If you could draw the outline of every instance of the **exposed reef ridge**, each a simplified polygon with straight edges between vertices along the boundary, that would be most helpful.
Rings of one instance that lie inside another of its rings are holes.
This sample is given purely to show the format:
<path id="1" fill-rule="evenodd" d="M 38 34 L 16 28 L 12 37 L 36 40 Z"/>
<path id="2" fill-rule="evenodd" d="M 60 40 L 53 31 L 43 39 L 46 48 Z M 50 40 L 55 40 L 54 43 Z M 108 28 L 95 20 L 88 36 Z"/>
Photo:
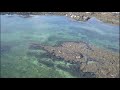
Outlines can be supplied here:
<path id="1" fill-rule="evenodd" d="M 44 49 L 51 57 L 55 57 L 61 60 L 67 61 L 68 62 L 72 64 L 79 64 L 80 66 L 79 70 L 82 70 L 84 72 L 92 72 L 96 74 L 96 77 L 103 78 L 114 78 L 118 76 L 119 74 L 119 54 L 114 52 L 108 51 L 110 50 L 105 50 L 94 46 L 84 42 L 65 42 L 60 45 L 58 46 L 46 46 L 38 44 L 32 43 L 29 48 L 30 49 Z"/>

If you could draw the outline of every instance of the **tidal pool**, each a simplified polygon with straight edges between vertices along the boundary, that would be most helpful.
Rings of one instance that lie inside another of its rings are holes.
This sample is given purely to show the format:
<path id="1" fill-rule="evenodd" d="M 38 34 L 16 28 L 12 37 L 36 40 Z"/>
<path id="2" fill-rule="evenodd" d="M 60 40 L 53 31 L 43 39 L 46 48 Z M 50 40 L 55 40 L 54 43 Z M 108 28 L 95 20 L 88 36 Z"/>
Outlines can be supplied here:
<path id="1" fill-rule="evenodd" d="M 95 18 L 94 17 L 89 20 L 86 22 L 79 22 L 71 19 L 64 16 L 51 16 L 33 15 L 30 17 L 25 17 L 18 15 L 1 15 L 1 77 L 5 77 L 14 78 L 12 77 L 19 78 L 69 78 L 73 78 L 95 77 L 92 72 L 83 72 L 78 71 L 75 69 L 71 70 L 70 67 L 72 64 L 64 62 L 65 61 L 54 60 L 58 58 L 47 57 L 49 56 L 47 54 L 46 56 L 46 51 L 39 49 L 33 50 L 29 49 L 30 44 L 33 43 L 37 43 L 43 45 L 53 46 L 58 45 L 62 42 L 69 41 L 83 41 L 97 46 L 98 47 L 103 48 L 107 50 L 108 49 L 112 52 L 119 52 L 119 26 L 104 23 Z M 84 73 L 84 77 L 83 76 Z"/>

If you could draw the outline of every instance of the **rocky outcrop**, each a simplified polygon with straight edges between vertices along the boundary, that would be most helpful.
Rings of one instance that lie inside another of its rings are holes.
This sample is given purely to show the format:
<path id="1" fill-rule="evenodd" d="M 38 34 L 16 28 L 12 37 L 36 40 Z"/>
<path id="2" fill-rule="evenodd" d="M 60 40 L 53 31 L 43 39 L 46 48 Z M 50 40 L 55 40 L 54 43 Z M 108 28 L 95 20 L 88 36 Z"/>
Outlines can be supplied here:
<path id="1" fill-rule="evenodd" d="M 80 64 L 80 68 L 78 68 L 84 72 L 93 72 L 95 73 L 97 77 L 106 78 L 113 78 L 118 76 L 119 74 L 119 54 L 114 52 L 108 51 L 110 50 L 106 50 L 93 46 L 94 45 L 90 45 L 84 42 L 66 42 L 64 43 L 59 46 L 44 46 L 38 45 L 37 47 L 41 48 L 45 50 L 49 53 L 49 55 L 59 58 L 63 58 L 60 60 L 64 60 L 72 64 Z"/>

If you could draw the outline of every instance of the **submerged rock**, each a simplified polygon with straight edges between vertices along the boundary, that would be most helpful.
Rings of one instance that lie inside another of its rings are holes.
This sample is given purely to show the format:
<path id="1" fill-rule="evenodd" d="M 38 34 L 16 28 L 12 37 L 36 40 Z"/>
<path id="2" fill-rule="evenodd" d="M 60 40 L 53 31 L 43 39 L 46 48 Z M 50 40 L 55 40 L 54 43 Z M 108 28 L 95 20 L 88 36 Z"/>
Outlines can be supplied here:
<path id="1" fill-rule="evenodd" d="M 12 47 L 8 45 L 1 45 L 0 48 L 1 54 L 5 53 L 10 51 Z"/>
<path id="2" fill-rule="evenodd" d="M 79 70 L 82 70 L 84 72 L 91 72 L 96 74 L 96 77 L 116 77 L 118 75 L 119 71 L 119 65 L 117 65 L 119 62 L 119 54 L 114 52 L 108 51 L 110 50 L 105 50 L 94 46 L 84 42 L 65 42 L 60 45 L 56 46 L 46 46 L 38 45 L 38 48 L 40 48 L 40 47 L 47 51 L 51 57 L 55 57 L 59 59 L 64 60 L 72 64 L 80 65 Z M 78 69 L 73 68 L 76 70 Z M 114 72 L 114 76 L 113 74 Z"/>

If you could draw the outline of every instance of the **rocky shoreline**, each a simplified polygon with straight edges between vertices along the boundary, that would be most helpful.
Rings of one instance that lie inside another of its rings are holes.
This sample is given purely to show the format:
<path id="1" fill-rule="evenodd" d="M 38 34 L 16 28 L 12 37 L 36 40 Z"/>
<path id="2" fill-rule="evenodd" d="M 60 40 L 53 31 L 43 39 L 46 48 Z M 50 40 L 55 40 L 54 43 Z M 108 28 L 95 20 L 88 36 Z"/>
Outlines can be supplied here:
<path id="1" fill-rule="evenodd" d="M 29 17 L 31 15 L 59 15 L 69 17 L 78 21 L 86 21 L 90 19 L 91 17 L 95 17 L 104 22 L 107 23 L 118 25 L 119 25 L 119 19 L 120 17 L 119 12 L 1 12 L 1 15 L 9 14 L 10 15 L 16 14 L 21 15 L 25 15 Z"/>

